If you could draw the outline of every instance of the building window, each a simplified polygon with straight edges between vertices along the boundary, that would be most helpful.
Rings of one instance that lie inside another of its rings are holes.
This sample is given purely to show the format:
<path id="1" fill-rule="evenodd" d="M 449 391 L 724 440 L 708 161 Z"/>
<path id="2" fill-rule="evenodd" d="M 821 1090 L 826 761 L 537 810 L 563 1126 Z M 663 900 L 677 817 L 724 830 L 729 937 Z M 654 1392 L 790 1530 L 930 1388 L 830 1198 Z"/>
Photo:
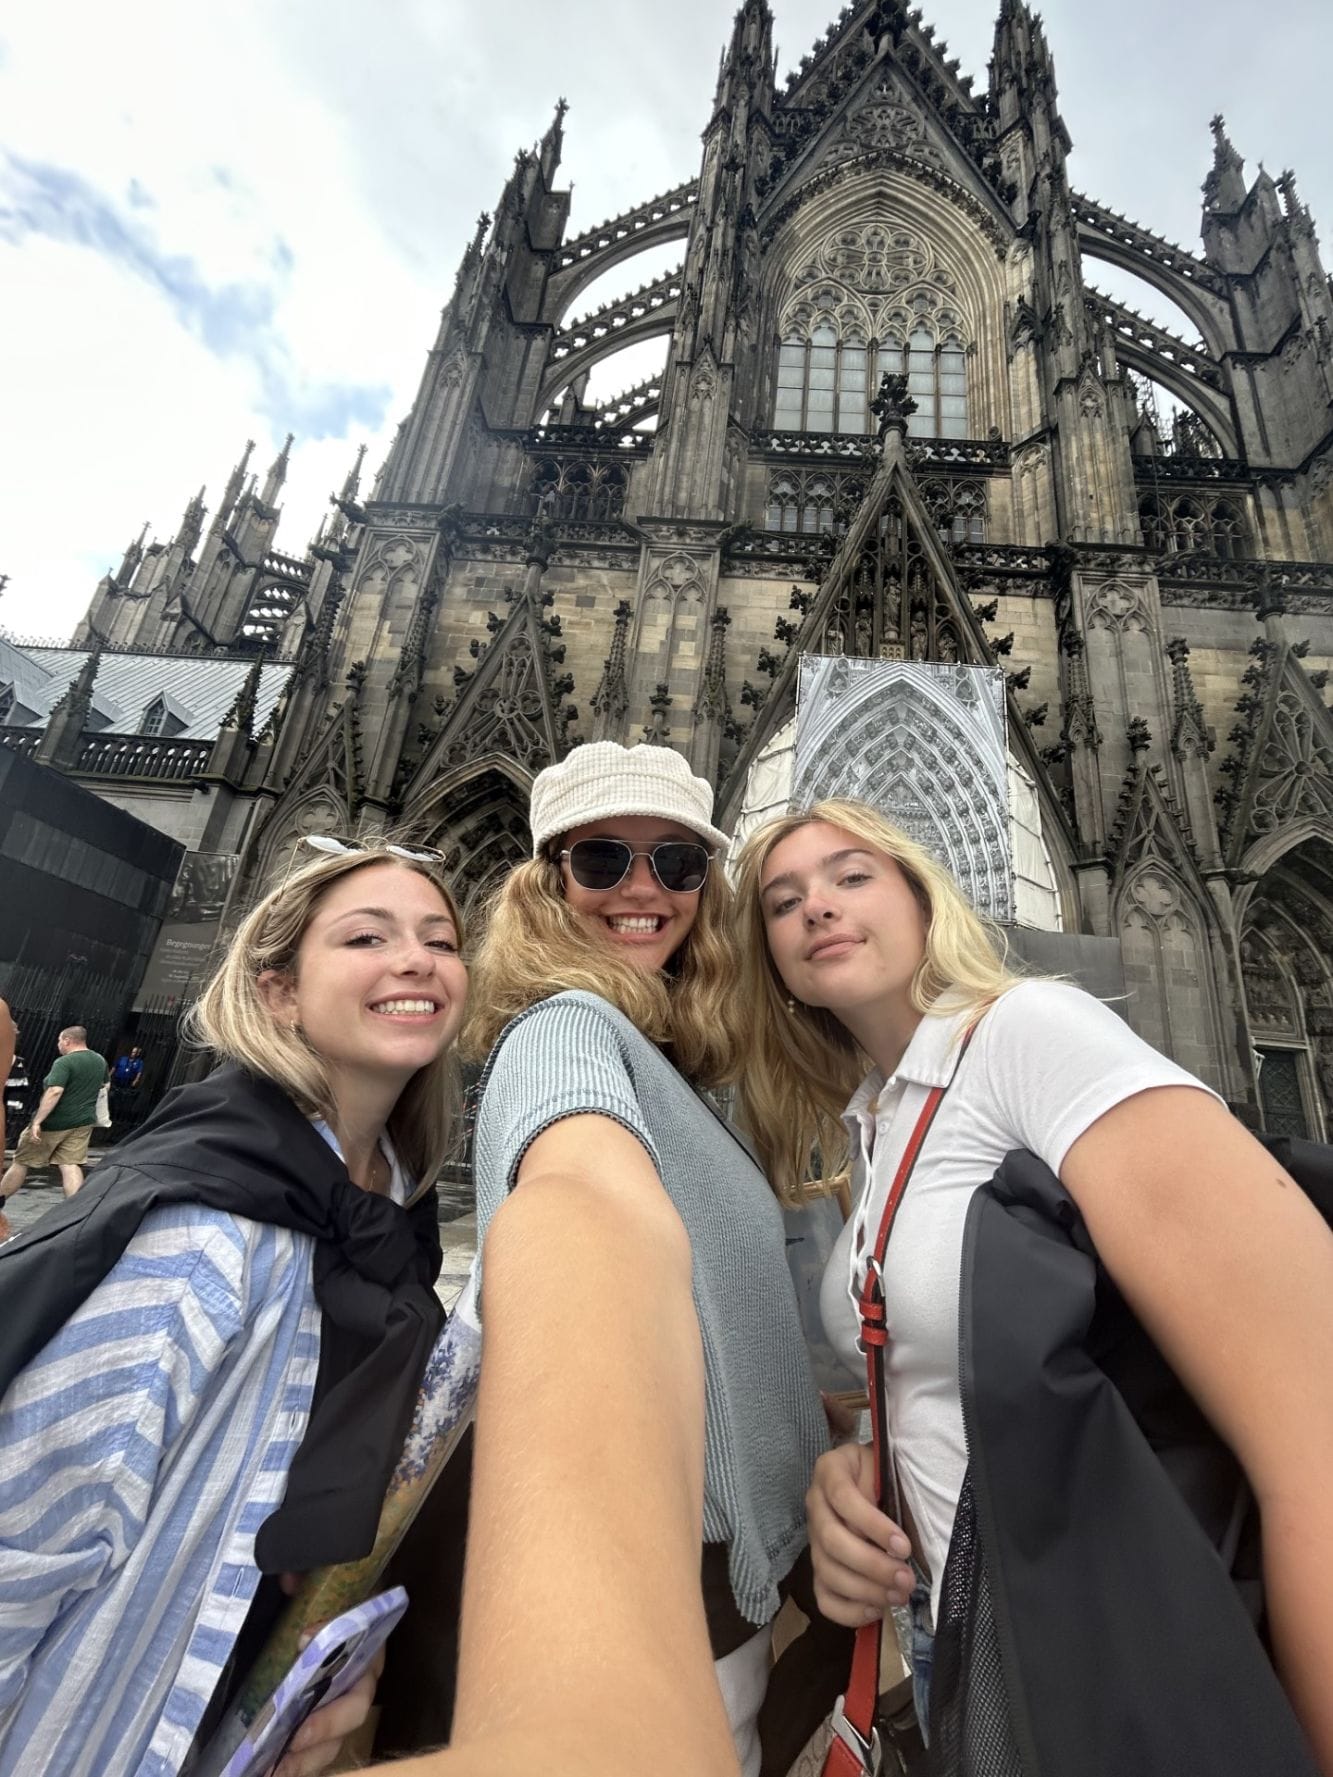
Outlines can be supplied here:
<path id="1" fill-rule="evenodd" d="M 845 516 L 849 517 L 864 495 L 864 477 L 795 470 L 783 470 L 770 474 L 766 512 L 766 527 L 769 531 L 812 534 L 832 529 L 840 502 L 846 509 Z"/>
<path id="2" fill-rule="evenodd" d="M 1200 553 L 1228 560 L 1247 559 L 1251 553 L 1243 511 L 1232 501 L 1224 498 L 1212 500 L 1198 496 L 1144 492 L 1139 501 L 1140 522 L 1145 544 L 1159 555 Z"/>
<path id="3" fill-rule="evenodd" d="M 629 476 L 629 464 L 616 460 L 576 459 L 542 456 L 534 462 L 531 484 L 535 514 L 559 521 L 604 521 L 617 518 L 623 512 Z"/>
<path id="4" fill-rule="evenodd" d="M 910 436 L 962 438 L 968 437 L 967 358 L 962 338 L 952 330 L 939 336 L 921 323 L 904 339 L 868 340 L 858 328 L 840 326 L 829 316 L 815 321 L 806 334 L 791 332 L 779 344 L 773 419 L 774 430 L 866 435 L 875 428 L 869 405 L 884 374 L 907 375 L 909 393 L 918 406 L 908 422 Z"/>
<path id="5" fill-rule="evenodd" d="M 1223 559 L 1241 559 L 1248 553 L 1243 519 L 1237 508 L 1228 501 L 1220 500 L 1213 507 L 1211 517 L 1213 552 Z"/>
<path id="6" fill-rule="evenodd" d="M 0 684 L 0 724 L 7 723 L 15 702 L 15 694 L 12 684 Z"/>
<path id="7" fill-rule="evenodd" d="M 1259 1092 L 1265 1132 L 1270 1135 L 1285 1135 L 1308 1139 L 1311 1133 L 1305 1111 L 1300 1078 L 1301 1052 L 1292 1049 L 1260 1048 Z"/>
<path id="8" fill-rule="evenodd" d="M 167 721 L 167 709 L 164 701 L 160 696 L 146 706 L 142 716 L 138 732 L 145 737 L 155 737 L 163 734 Z"/>
<path id="9" fill-rule="evenodd" d="M 921 478 L 919 487 L 923 500 L 929 510 L 937 533 L 944 543 L 980 545 L 985 542 L 988 511 L 987 485 L 983 479 L 928 477 Z"/>

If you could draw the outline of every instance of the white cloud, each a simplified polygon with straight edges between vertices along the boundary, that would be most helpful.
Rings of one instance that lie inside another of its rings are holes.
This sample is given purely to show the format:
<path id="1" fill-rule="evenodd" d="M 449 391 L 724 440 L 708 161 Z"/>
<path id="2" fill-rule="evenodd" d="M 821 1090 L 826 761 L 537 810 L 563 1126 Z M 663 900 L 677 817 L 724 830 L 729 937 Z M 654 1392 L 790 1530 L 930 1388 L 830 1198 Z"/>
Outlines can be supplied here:
<path id="1" fill-rule="evenodd" d="M 99 9 L 79 0 L 8 9 L 0 47 L 0 146 L 28 167 L 27 201 L 43 200 L 45 228 L 20 225 L 0 208 L 0 569 L 11 577 L 0 620 L 16 631 L 66 632 L 144 517 L 166 536 L 201 480 L 215 496 L 249 435 L 262 466 L 293 424 L 297 430 L 279 544 L 299 553 L 363 437 L 374 467 L 414 394 L 456 263 L 482 209 L 491 209 L 517 149 L 543 133 L 558 94 L 571 100 L 562 181 L 575 185 L 571 229 L 577 232 L 692 175 L 735 0 L 596 0 L 503 0 L 235 0 L 226 8 L 137 0 Z M 1048 0 L 1043 8 L 1074 150 L 1073 183 L 1189 246 L 1197 241 L 1199 186 L 1211 158 L 1207 119 L 1220 108 L 1249 167 L 1295 165 L 1316 218 L 1333 227 L 1333 173 L 1325 152 L 1321 85 L 1333 43 L 1333 23 L 1323 0 L 1273 0 L 1258 34 L 1244 0 L 1190 0 L 1168 13 L 1154 0 L 1121 0 L 1111 43 L 1105 13 L 1081 0 Z M 927 15 L 983 87 L 997 0 L 924 0 Z M 836 13 L 838 0 L 774 0 L 783 68 L 797 61 Z M 605 393 L 652 367 L 608 366 Z M 389 390 L 377 427 L 364 391 Z M 622 289 L 648 275 L 630 261 Z"/>

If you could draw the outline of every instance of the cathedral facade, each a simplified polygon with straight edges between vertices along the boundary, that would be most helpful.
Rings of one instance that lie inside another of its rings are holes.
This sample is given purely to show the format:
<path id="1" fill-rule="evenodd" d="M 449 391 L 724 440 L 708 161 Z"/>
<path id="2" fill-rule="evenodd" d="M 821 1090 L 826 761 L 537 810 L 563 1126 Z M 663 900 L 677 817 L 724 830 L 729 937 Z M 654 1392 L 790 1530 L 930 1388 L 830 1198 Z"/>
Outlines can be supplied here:
<path id="1" fill-rule="evenodd" d="M 528 848 L 525 795 L 535 772 L 582 739 L 646 740 L 678 748 L 717 786 L 720 823 L 733 831 L 778 797 L 802 654 L 982 664 L 1004 670 L 1021 923 L 1118 941 L 1131 1023 L 1248 1117 L 1279 1131 L 1333 1134 L 1333 726 L 1324 689 L 1333 663 L 1333 292 L 1293 176 L 1251 181 L 1217 118 L 1198 251 L 1186 251 L 1070 188 L 1052 55 L 1024 0 L 1002 0 L 987 81 L 975 87 L 902 0 L 851 3 L 784 84 L 778 84 L 767 0 L 745 0 L 726 46 L 698 170 L 674 189 L 585 233 L 573 230 L 559 175 L 565 106 L 513 172 L 465 253 L 413 406 L 371 487 L 350 475 L 318 539 L 298 558 L 273 547 L 285 456 L 258 482 L 242 461 L 211 521 L 197 499 L 169 545 L 135 546 L 99 588 L 64 669 L 41 659 L 59 693 L 47 711 L 8 713 L 1 733 L 206 852 L 238 858 L 223 929 L 305 833 L 403 829 L 456 855 L 459 897 L 472 906 Z M 629 343 L 666 339 L 664 369 L 612 402 L 587 399 L 592 368 Z M 680 267 L 580 317 L 580 294 L 620 261 L 678 240 Z M 202 730 L 173 676 L 207 660 L 236 672 L 234 700 Z M 1180 312 L 1173 332 L 1095 288 L 1104 263 L 1143 279 Z M 98 694 L 132 659 L 149 668 L 95 720 Z"/>

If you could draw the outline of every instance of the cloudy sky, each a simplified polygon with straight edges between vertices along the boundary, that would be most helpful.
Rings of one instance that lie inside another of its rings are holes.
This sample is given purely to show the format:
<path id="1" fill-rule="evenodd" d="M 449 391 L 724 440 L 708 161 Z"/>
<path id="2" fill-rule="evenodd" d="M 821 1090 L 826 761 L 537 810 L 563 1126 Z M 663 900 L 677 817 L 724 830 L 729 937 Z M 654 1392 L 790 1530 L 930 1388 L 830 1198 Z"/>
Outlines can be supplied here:
<path id="1" fill-rule="evenodd" d="M 65 636 L 142 522 L 166 539 L 201 482 L 215 498 L 248 437 L 262 470 L 288 430 L 297 434 L 279 544 L 299 554 L 362 441 L 375 464 L 411 398 L 459 257 L 481 209 L 491 209 L 517 149 L 540 136 L 561 93 L 570 101 L 563 176 L 573 184 L 575 233 L 692 174 L 733 0 L 494 0 L 198 0 L 42 1 L 0 20 L 0 573 L 9 574 L 0 623 L 17 635 Z M 1221 109 L 1250 173 L 1292 167 L 1326 237 L 1333 224 L 1326 71 L 1333 62 L 1333 10 L 1325 0 L 1268 0 L 1260 33 L 1249 0 L 1122 0 L 1113 8 L 1076 0 L 1044 0 L 1077 187 L 1187 246 L 1197 243 L 1200 185 L 1211 159 L 1208 118 Z M 980 84 L 990 51 L 995 0 L 927 0 L 926 14 Z M 835 15 L 838 0 L 773 0 L 782 71 L 796 62 Z M 663 269 L 663 260 L 630 262 L 580 306 L 595 306 Z M 1152 293 L 1097 267 L 1096 282 L 1152 312 Z M 594 390 L 609 394 L 644 371 L 609 365 Z"/>

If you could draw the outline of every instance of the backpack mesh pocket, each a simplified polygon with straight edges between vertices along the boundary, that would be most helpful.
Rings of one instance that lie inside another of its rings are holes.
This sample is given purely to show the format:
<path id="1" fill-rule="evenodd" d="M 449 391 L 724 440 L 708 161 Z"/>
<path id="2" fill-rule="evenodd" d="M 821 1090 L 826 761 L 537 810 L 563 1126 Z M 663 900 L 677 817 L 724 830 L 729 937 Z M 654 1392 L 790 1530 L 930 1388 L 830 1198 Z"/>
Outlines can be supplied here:
<path id="1" fill-rule="evenodd" d="M 963 1486 L 952 1533 L 936 1629 L 930 1700 L 930 1765 L 935 1777 L 1033 1777 L 1025 1771 L 1012 1729 L 1008 1694 L 1002 1667 L 991 1590 L 981 1546 L 970 1470 Z"/>

